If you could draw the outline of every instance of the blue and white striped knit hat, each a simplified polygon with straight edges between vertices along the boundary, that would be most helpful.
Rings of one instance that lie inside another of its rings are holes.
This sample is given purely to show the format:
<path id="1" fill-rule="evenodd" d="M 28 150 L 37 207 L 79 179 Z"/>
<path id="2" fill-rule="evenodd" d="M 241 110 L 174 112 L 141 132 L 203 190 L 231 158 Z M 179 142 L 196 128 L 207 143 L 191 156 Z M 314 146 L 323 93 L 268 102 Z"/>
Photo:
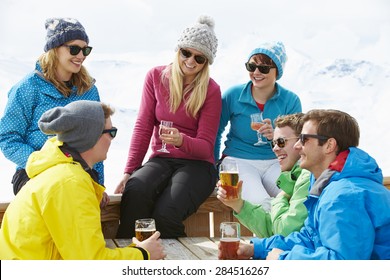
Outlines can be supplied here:
<path id="1" fill-rule="evenodd" d="M 287 56 L 284 45 L 282 42 L 278 41 L 274 42 L 267 42 L 262 44 L 253 50 L 250 54 L 248 58 L 248 62 L 252 56 L 258 54 L 264 54 L 271 58 L 272 60 L 275 64 L 278 70 L 278 74 L 276 78 L 278 80 L 282 77 L 285 64 L 287 60 Z"/>
<path id="2" fill-rule="evenodd" d="M 89 44 L 89 39 L 86 33 L 84 28 L 78 20 L 71 18 L 48 18 L 45 23 L 45 27 L 47 31 L 46 39 L 46 43 L 44 47 L 44 51 L 46 52 L 49 50 L 60 46 L 67 42 L 74 40 L 82 40 Z"/>

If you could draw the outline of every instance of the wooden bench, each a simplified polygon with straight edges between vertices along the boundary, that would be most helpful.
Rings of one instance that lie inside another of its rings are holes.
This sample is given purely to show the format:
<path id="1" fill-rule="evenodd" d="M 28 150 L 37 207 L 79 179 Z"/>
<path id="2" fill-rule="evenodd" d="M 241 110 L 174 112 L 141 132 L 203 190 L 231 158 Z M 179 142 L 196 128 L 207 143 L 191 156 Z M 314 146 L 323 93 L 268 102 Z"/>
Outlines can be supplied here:
<path id="1" fill-rule="evenodd" d="M 190 237 L 219 237 L 219 224 L 223 221 L 236 221 L 232 213 L 231 209 L 223 204 L 216 198 L 215 194 L 212 194 L 199 208 L 197 212 L 192 215 L 184 221 L 186 229 L 186 234 Z M 110 195 L 110 202 L 106 208 L 101 211 L 101 216 L 102 228 L 105 238 L 110 239 L 114 238 L 119 224 L 121 195 Z M 0 202 L 0 227 L 4 213 L 10 202 Z M 384 177 L 383 183 L 390 191 L 390 177 Z M 251 232 L 243 226 L 242 229 L 242 236 L 250 236 Z"/>

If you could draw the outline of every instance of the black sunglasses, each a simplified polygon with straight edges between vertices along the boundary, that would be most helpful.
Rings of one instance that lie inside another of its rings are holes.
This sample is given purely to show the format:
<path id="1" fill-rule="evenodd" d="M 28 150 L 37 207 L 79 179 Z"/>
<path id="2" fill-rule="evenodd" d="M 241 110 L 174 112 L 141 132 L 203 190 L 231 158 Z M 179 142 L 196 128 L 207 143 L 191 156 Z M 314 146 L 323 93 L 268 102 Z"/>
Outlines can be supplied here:
<path id="1" fill-rule="evenodd" d="M 207 58 L 201 55 L 195 55 L 193 53 L 189 51 L 184 49 L 180 49 L 180 53 L 183 57 L 188 58 L 192 57 L 194 55 L 194 59 L 195 59 L 196 63 L 200 64 L 204 64 L 206 62 Z"/>
<path id="2" fill-rule="evenodd" d="M 273 149 L 276 145 L 280 148 L 284 148 L 288 140 L 293 139 L 299 140 L 298 139 L 300 138 L 298 137 L 294 137 L 286 138 L 281 137 L 277 138 L 278 139 L 272 141 L 271 144 L 271 145 Z"/>
<path id="3" fill-rule="evenodd" d="M 320 135 L 312 134 L 300 134 L 299 137 L 300 142 L 301 140 L 302 146 L 304 146 L 306 142 L 307 142 L 309 138 L 313 138 L 325 141 L 326 139 L 327 141 L 330 137 Z"/>
<path id="4" fill-rule="evenodd" d="M 112 138 L 115 138 L 118 130 L 116 127 L 112 127 L 111 129 L 107 129 L 103 130 L 102 134 L 109 133 Z"/>
<path id="5" fill-rule="evenodd" d="M 269 73 L 271 68 L 276 68 L 275 66 L 269 65 L 255 65 L 257 64 L 247 62 L 245 64 L 247 71 L 252 72 L 253 72 L 257 69 L 263 74 L 267 74 Z"/>
<path id="6" fill-rule="evenodd" d="M 76 56 L 74 55 L 78 55 L 81 50 L 84 56 L 88 56 L 91 52 L 92 51 L 92 47 L 91 46 L 87 46 L 82 48 L 80 46 L 74 45 L 68 45 L 64 44 L 65 47 L 69 48 L 70 54 Z"/>

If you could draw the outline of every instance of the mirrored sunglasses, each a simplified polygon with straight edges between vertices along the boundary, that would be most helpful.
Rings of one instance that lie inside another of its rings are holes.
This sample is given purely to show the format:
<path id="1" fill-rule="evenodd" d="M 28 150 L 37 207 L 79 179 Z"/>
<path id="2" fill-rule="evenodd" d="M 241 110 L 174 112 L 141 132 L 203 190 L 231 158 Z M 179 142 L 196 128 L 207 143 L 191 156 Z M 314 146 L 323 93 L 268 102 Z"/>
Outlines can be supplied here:
<path id="1" fill-rule="evenodd" d="M 278 139 L 272 141 L 271 144 L 271 145 L 273 149 L 276 145 L 280 148 L 284 148 L 286 145 L 287 141 L 291 139 L 295 139 L 297 140 L 300 138 L 298 137 L 294 137 L 286 138 L 281 137 L 277 138 Z"/>
<path id="2" fill-rule="evenodd" d="M 185 58 L 189 58 L 193 56 L 194 55 L 194 59 L 195 59 L 196 63 L 200 64 L 204 64 L 206 62 L 207 58 L 201 55 L 195 55 L 193 53 L 189 51 L 184 49 L 180 49 L 180 54 Z"/>
<path id="3" fill-rule="evenodd" d="M 302 146 L 304 146 L 306 142 L 307 142 L 309 138 L 313 138 L 321 140 L 328 140 L 330 137 L 320 135 L 312 134 L 300 134 L 299 137 L 299 139 L 302 144 Z"/>
<path id="4" fill-rule="evenodd" d="M 112 127 L 111 129 L 107 129 L 103 130 L 102 134 L 109 133 L 112 138 L 115 138 L 118 130 L 116 127 Z"/>
<path id="5" fill-rule="evenodd" d="M 80 46 L 74 45 L 66 45 L 64 44 L 65 47 L 69 48 L 70 54 L 76 56 L 74 55 L 78 55 L 81 50 L 84 56 L 88 56 L 91 52 L 92 51 L 92 47 L 91 46 L 87 46 L 82 48 Z"/>
<path id="6" fill-rule="evenodd" d="M 255 72 L 256 68 L 257 69 L 263 74 L 267 74 L 269 73 L 271 68 L 276 68 L 275 66 L 269 65 L 255 65 L 257 64 L 247 62 L 245 64 L 247 71 L 251 72 Z"/>

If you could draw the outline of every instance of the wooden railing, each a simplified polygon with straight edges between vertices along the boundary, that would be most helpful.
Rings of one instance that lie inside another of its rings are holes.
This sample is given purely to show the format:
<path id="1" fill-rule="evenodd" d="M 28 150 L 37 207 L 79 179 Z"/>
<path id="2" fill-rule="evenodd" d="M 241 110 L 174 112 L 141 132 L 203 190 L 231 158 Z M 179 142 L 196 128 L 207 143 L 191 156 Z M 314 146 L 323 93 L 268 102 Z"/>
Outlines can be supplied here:
<path id="1" fill-rule="evenodd" d="M 238 221 L 234 217 L 231 208 L 227 207 L 216 198 L 216 194 L 212 193 L 198 209 L 196 213 L 187 218 L 184 222 L 186 233 L 188 237 L 212 237 L 219 236 L 219 224 L 224 221 Z M 119 225 L 120 207 L 120 202 L 121 196 L 110 196 L 110 202 L 106 208 L 102 210 L 101 216 L 102 228 L 105 238 L 114 238 Z M 243 226 L 241 228 L 241 233 L 244 237 L 252 234 L 248 229 Z"/>
<path id="2" fill-rule="evenodd" d="M 198 211 L 185 220 L 184 222 L 186 230 L 186 234 L 190 237 L 200 237 L 204 236 L 208 237 L 219 236 L 219 224 L 223 221 L 236 221 L 230 208 L 221 203 L 216 197 L 215 192 L 199 207 Z M 120 205 L 121 195 L 110 195 L 110 202 L 106 208 L 101 210 L 101 216 L 102 230 L 105 238 L 114 238 L 119 224 L 120 210 Z M 0 226 L 5 211 L 10 203 L 7 202 L 0 202 Z M 384 177 L 383 183 L 390 191 L 390 177 Z M 252 234 L 249 230 L 242 226 L 242 236 L 248 236 Z"/>
<path id="3" fill-rule="evenodd" d="M 390 191 L 390 176 L 388 177 L 384 177 L 383 183 L 385 187 L 387 187 Z"/>

